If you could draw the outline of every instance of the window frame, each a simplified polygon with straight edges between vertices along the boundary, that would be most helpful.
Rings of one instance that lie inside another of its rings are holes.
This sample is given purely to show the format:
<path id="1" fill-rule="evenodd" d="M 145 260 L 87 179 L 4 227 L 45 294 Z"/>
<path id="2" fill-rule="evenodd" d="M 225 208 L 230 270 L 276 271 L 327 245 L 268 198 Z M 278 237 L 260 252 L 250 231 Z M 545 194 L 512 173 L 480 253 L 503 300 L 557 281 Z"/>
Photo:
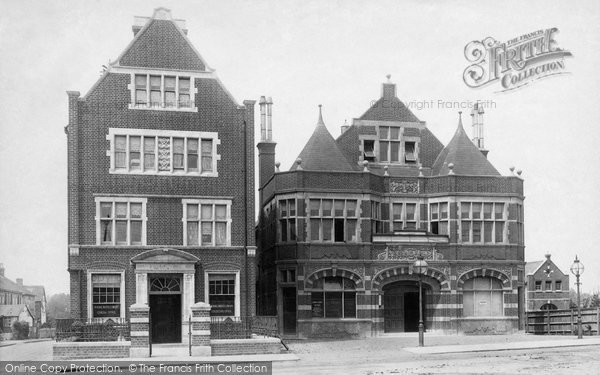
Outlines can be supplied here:
<path id="1" fill-rule="evenodd" d="M 298 242 L 298 199 L 294 197 L 289 198 L 281 198 L 277 200 L 277 204 L 278 224 L 279 228 L 278 233 L 278 241 L 282 243 L 291 242 Z M 294 208 L 294 215 L 291 214 L 290 203 L 293 202 Z M 284 208 L 284 204 L 281 202 L 285 202 L 285 210 Z"/>
<path id="2" fill-rule="evenodd" d="M 444 200 L 442 201 L 430 201 L 429 204 L 428 215 L 429 213 L 429 232 L 439 235 L 444 235 L 449 236 L 450 208 L 450 202 Z M 442 208 L 444 204 L 446 208 L 445 214 L 447 215 L 444 217 L 442 217 Z M 445 233 L 441 233 L 441 224 L 445 224 Z M 434 223 L 437 223 L 437 229 L 435 233 L 433 230 Z M 437 217 L 434 218 L 434 212 Z M 435 207 L 435 212 L 433 211 Z"/>
<path id="3" fill-rule="evenodd" d="M 182 199 L 183 213 L 182 221 L 183 225 L 183 246 L 200 247 L 227 247 L 231 246 L 231 233 L 232 221 L 231 212 L 232 200 L 228 199 Z M 210 245 L 204 245 L 201 240 L 202 234 L 201 225 L 203 221 L 201 217 L 201 205 L 212 205 L 212 239 Z M 198 215 L 197 219 L 193 221 L 198 223 L 198 245 L 188 245 L 188 221 L 187 214 L 188 204 L 198 205 Z M 224 221 L 216 219 L 216 207 L 218 205 L 226 205 L 226 245 L 216 245 L 216 223 Z"/>
<path id="4" fill-rule="evenodd" d="M 96 245 L 113 246 L 146 246 L 147 224 L 147 198 L 131 197 L 111 197 L 103 196 L 101 197 L 95 197 L 96 215 L 95 213 L 96 231 Z M 127 240 L 125 244 L 117 242 L 116 235 L 116 225 L 117 221 L 127 221 Z M 142 225 L 141 230 L 141 243 L 132 243 L 131 238 L 131 221 L 141 221 Z M 102 241 L 102 221 L 111 220 L 111 242 Z M 127 218 L 120 218 L 116 217 L 116 203 L 127 203 Z M 142 212 L 140 218 L 131 218 L 131 203 L 142 203 Z M 110 218 L 102 218 L 101 207 L 103 203 L 111 203 L 112 205 Z"/>
<path id="5" fill-rule="evenodd" d="M 198 91 L 195 87 L 195 80 L 199 78 L 189 74 L 179 74 L 182 72 L 154 71 L 139 71 L 130 73 L 130 81 L 128 88 L 130 91 L 130 101 L 128 109 L 139 110 L 179 111 L 182 112 L 198 112 L 194 98 Z M 174 105 L 170 105 L 171 101 L 167 101 L 167 92 L 175 92 L 175 98 Z M 152 92 L 160 92 L 160 102 L 152 102 Z M 175 78 L 175 88 L 166 86 L 165 80 Z M 153 86 L 151 82 L 152 77 L 160 77 L 160 86 Z M 145 85 L 137 85 L 137 77 L 145 77 Z M 145 91 L 145 100 L 138 100 L 138 91 Z M 180 87 L 180 83 L 185 80 L 189 80 L 189 88 Z M 189 96 L 189 101 L 182 102 L 181 96 Z M 188 105 L 181 104 L 188 103 Z"/>
<path id="6" fill-rule="evenodd" d="M 188 176 L 213 177 L 218 177 L 218 163 L 221 159 L 217 149 L 221 142 L 216 132 L 173 131 L 165 130 L 121 128 L 110 128 L 106 138 L 110 144 L 106 154 L 110 159 L 109 174 L 147 175 Z M 202 166 L 200 150 L 202 142 L 210 140 L 212 145 L 212 157 L 211 170 L 203 170 Z M 131 150 L 130 141 L 132 137 L 140 137 L 141 143 L 139 154 L 139 162 L 140 168 L 131 168 Z M 169 170 L 161 170 L 159 165 L 161 158 L 161 148 L 159 144 L 162 138 L 169 138 Z M 183 138 L 183 168 L 179 169 L 174 167 L 174 140 Z M 125 137 L 125 168 L 117 167 L 117 158 L 115 154 L 124 152 L 116 149 L 117 144 L 116 137 Z M 198 147 L 195 154 L 188 153 L 188 145 L 190 140 L 197 140 Z M 145 158 L 149 154 L 153 155 L 154 161 L 152 169 L 147 170 Z M 146 139 L 154 138 L 154 150 L 150 152 L 145 149 Z M 190 155 L 196 155 L 196 170 L 190 168 L 188 162 Z"/>
<path id="7" fill-rule="evenodd" d="M 204 301 L 209 304 L 210 292 L 209 294 L 210 284 L 210 275 L 234 275 L 235 279 L 235 292 L 234 309 L 235 315 L 231 316 L 214 316 L 224 320 L 229 317 L 240 316 L 241 307 L 240 282 L 240 270 L 208 270 L 204 272 Z"/>
<path id="8" fill-rule="evenodd" d="M 508 244 L 508 208 L 509 202 L 505 201 L 491 200 L 466 200 L 458 202 L 457 212 L 459 225 L 460 243 L 467 244 L 489 245 L 502 244 Z M 485 218 L 485 210 L 486 206 L 492 204 L 492 210 L 489 218 Z M 497 233 L 499 224 L 501 225 L 502 235 L 502 241 L 497 241 Z M 490 237 L 491 241 L 486 241 L 486 229 L 490 227 Z M 479 217 L 475 217 L 474 204 L 479 206 Z M 468 223 L 468 240 L 465 240 L 465 223 Z M 474 241 L 476 225 L 477 226 L 479 239 L 478 241 Z M 501 212 L 502 216 L 498 218 L 497 206 L 502 206 Z M 468 212 L 463 211 L 466 204 L 468 207 Z M 465 212 L 468 216 L 464 217 Z"/>
<path id="9" fill-rule="evenodd" d="M 126 304 L 125 303 L 126 292 L 125 287 L 125 270 L 107 269 L 91 269 L 87 271 L 87 314 L 88 320 L 96 322 L 104 322 L 110 319 L 120 318 L 121 319 L 125 319 L 126 315 L 125 308 Z M 92 275 L 97 274 L 120 274 L 120 313 L 119 317 L 93 317 L 93 290 Z"/>
<path id="10" fill-rule="evenodd" d="M 359 241 L 360 199 L 356 198 L 315 197 L 310 197 L 306 206 L 307 236 L 307 242 L 320 243 L 358 243 Z M 336 241 L 336 225 L 343 219 L 343 241 Z M 331 210 L 330 215 L 324 215 L 323 201 L 331 201 Z M 313 216 L 311 208 L 311 202 L 319 201 L 319 211 L 317 215 Z M 325 240 L 325 222 L 331 222 L 330 235 L 329 240 Z M 348 200 L 355 203 L 353 216 L 348 216 Z M 336 202 L 343 202 L 343 211 L 341 215 L 336 214 Z M 313 239 L 313 223 L 318 223 L 318 231 L 319 229 L 318 239 Z M 350 221 L 354 222 L 354 239 L 352 239 L 351 232 L 348 231 Z"/>
<path id="11" fill-rule="evenodd" d="M 343 319 L 341 320 L 350 319 L 356 319 L 358 315 L 358 293 L 355 281 L 349 278 L 340 276 L 327 276 L 318 279 L 315 282 L 322 280 L 322 287 L 318 288 L 314 287 L 307 290 L 310 294 L 311 306 L 311 319 Z M 341 294 L 340 306 L 341 308 L 341 316 L 337 317 L 327 316 L 327 293 L 328 294 L 337 293 Z M 312 310 L 313 300 L 315 294 L 320 294 L 322 303 L 322 316 L 313 316 L 314 312 Z M 354 303 L 354 312 L 353 316 L 346 316 L 346 294 L 353 294 Z M 342 289 L 325 289 L 325 283 L 326 279 L 337 279 L 341 279 Z M 345 280 L 349 281 L 355 286 L 350 289 L 346 289 L 345 284 Z"/>
<path id="12" fill-rule="evenodd" d="M 502 281 L 496 278 L 488 276 L 477 276 L 464 281 L 462 289 L 462 298 L 463 310 L 462 308 L 463 317 L 468 318 L 478 318 L 501 317 L 505 316 L 504 288 L 502 286 Z M 491 315 L 478 315 L 476 312 L 476 308 L 475 297 L 478 293 L 489 293 L 490 309 Z M 474 287 L 471 289 L 466 288 L 467 283 L 471 281 L 475 284 L 475 279 L 483 279 L 490 280 L 490 289 L 478 289 Z M 467 315 L 466 313 L 465 294 L 471 293 L 473 295 L 472 300 L 473 304 L 472 309 L 472 315 Z M 493 307 L 492 304 L 494 300 L 493 294 L 495 293 L 499 296 L 500 306 Z M 493 309 L 499 307 L 502 315 L 492 315 Z M 494 288 L 494 283 L 495 283 L 500 288 Z"/>

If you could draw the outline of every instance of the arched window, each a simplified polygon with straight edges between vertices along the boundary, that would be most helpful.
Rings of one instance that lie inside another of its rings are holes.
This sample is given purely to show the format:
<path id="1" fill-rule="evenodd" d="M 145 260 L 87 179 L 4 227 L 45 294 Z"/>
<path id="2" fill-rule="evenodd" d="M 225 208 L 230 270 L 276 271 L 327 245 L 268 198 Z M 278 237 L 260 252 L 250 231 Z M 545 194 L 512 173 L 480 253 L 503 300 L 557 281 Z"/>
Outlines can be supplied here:
<path id="1" fill-rule="evenodd" d="M 540 310 L 557 310 L 557 306 L 551 303 L 546 303 L 540 307 Z"/>
<path id="2" fill-rule="evenodd" d="M 315 281 L 311 294 L 312 317 L 319 318 L 356 318 L 356 297 L 355 284 L 351 279 L 340 277 L 325 277 Z"/>
<path id="3" fill-rule="evenodd" d="M 464 282 L 463 289 L 463 315 L 466 317 L 503 316 L 503 294 L 501 281 L 497 279 L 489 277 L 475 277 Z"/>

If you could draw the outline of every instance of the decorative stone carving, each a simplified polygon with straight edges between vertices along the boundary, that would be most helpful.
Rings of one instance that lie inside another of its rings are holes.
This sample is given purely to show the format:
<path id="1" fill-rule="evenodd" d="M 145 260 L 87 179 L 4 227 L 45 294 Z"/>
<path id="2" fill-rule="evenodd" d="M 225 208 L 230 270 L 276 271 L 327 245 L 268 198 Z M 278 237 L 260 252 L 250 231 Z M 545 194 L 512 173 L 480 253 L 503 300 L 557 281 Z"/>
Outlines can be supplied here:
<path id="1" fill-rule="evenodd" d="M 428 260 L 443 260 L 443 255 L 439 253 L 434 249 L 428 250 L 423 250 L 412 248 L 408 248 L 404 249 L 399 245 L 388 245 L 385 250 L 377 255 L 377 260 L 401 260 L 412 261 L 416 260 L 419 255 Z"/>
<path id="2" fill-rule="evenodd" d="M 170 138 L 162 137 L 158 137 L 158 167 L 159 171 L 170 171 L 170 152 L 171 154 L 170 145 Z"/>
<path id="3" fill-rule="evenodd" d="M 419 186 L 418 181 L 400 180 L 391 180 L 390 183 L 390 193 L 411 194 L 419 194 Z"/>

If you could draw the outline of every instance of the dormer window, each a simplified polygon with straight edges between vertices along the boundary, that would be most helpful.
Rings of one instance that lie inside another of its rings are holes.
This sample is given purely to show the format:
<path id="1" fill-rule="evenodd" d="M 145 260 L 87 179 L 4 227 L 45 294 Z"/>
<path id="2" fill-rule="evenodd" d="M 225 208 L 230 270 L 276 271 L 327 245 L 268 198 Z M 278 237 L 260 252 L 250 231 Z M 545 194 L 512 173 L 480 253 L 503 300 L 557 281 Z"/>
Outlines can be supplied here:
<path id="1" fill-rule="evenodd" d="M 375 160 L 375 141 L 373 140 L 363 140 L 363 159 L 370 162 L 374 162 Z"/>
<path id="2" fill-rule="evenodd" d="M 192 77 L 186 76 L 179 76 L 173 73 L 173 75 L 143 74 L 132 74 L 132 80 L 133 84 L 130 87 L 132 94 L 130 109 L 172 110 L 193 111 L 197 109 L 192 107 L 193 81 Z"/>

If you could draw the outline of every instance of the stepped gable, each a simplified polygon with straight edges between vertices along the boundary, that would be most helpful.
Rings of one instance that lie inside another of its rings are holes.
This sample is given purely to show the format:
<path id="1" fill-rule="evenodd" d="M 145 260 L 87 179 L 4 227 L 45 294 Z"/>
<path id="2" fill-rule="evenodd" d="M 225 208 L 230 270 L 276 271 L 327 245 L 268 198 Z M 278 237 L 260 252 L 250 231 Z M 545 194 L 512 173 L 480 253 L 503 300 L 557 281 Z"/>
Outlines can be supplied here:
<path id="1" fill-rule="evenodd" d="M 454 164 L 453 173 L 457 175 L 494 176 L 500 176 L 500 174 L 495 168 L 476 146 L 472 142 L 464 130 L 461 117 L 459 117 L 458 127 L 452 139 L 449 143 L 442 151 L 437 158 L 432 169 L 432 175 L 447 175 L 449 171 L 448 164 Z"/>
<path id="2" fill-rule="evenodd" d="M 323 120 L 321 111 L 321 107 L 319 104 L 319 120 L 313 133 L 301 152 L 298 157 L 302 160 L 301 168 L 305 170 L 318 171 L 352 171 L 354 170 L 338 147 L 335 140 L 326 127 Z M 296 162 L 289 170 L 296 170 L 298 166 Z"/>

